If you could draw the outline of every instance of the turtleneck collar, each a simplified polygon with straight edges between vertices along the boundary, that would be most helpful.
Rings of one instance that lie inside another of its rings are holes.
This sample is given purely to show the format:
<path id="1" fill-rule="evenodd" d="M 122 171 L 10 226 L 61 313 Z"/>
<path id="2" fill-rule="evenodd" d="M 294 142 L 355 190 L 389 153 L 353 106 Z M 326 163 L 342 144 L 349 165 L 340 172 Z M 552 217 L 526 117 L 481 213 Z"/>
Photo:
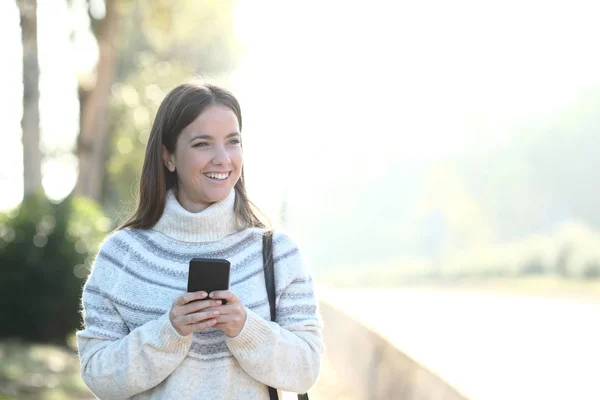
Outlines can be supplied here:
<path id="1" fill-rule="evenodd" d="M 174 194 L 173 190 L 169 190 L 167 193 L 165 208 L 161 217 L 152 229 L 161 233 L 175 240 L 192 243 L 211 242 L 217 241 L 240 230 L 236 225 L 234 212 L 235 192 L 233 188 L 227 198 L 218 202 L 212 204 L 205 209 L 197 213 L 190 212 L 183 208 Z"/>

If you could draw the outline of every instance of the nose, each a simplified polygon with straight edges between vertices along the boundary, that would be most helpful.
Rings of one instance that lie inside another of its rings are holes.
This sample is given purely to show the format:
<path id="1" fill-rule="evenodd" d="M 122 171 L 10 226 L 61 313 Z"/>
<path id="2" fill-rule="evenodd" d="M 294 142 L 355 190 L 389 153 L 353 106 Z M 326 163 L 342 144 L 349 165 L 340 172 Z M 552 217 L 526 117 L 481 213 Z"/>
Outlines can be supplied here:
<path id="1" fill-rule="evenodd" d="M 213 164 L 217 165 L 221 165 L 230 163 L 231 159 L 228 153 L 226 148 L 223 146 L 215 146 L 215 152 L 212 161 Z"/>

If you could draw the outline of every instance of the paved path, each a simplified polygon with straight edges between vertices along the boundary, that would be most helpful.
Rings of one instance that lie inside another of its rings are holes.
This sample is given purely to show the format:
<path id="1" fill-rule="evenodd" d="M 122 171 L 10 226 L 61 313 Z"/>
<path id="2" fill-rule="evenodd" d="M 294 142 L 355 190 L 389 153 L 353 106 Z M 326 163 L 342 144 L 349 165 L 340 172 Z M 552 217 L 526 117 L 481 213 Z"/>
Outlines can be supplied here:
<path id="1" fill-rule="evenodd" d="M 356 397 L 351 395 L 339 380 L 334 370 L 325 357 L 319 379 L 317 383 L 309 392 L 310 400 L 358 400 Z M 297 394 L 285 392 L 287 393 L 283 393 L 282 400 L 297 400 Z"/>
<path id="2" fill-rule="evenodd" d="M 325 300 L 366 324 L 393 343 L 404 352 L 441 377 L 469 398 L 475 400 L 534 400 L 541 399 L 600 400 L 600 303 L 585 303 L 566 300 L 552 300 L 540 298 L 470 293 L 441 292 L 421 290 L 354 290 L 321 288 L 319 295 Z"/>

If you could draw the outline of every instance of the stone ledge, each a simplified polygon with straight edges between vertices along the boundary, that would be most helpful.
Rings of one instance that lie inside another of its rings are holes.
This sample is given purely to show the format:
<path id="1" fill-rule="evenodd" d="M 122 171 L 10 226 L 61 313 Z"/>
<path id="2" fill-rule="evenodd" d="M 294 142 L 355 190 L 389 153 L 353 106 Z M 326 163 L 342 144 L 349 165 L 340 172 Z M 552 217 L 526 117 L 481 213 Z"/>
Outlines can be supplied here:
<path id="1" fill-rule="evenodd" d="M 320 301 L 320 307 L 324 322 L 324 337 L 327 348 L 327 357 L 336 374 L 337 379 L 355 399 L 433 400 L 466 400 L 466 398 L 440 378 L 412 359 L 374 332 L 353 318 L 326 301 Z"/>

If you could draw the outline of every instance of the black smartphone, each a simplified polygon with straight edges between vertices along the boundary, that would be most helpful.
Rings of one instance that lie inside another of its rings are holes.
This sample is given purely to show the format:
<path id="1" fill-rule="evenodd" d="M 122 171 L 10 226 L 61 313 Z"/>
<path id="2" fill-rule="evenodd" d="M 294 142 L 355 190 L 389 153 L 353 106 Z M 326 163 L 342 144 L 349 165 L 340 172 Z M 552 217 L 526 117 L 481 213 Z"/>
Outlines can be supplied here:
<path id="1" fill-rule="evenodd" d="M 229 260 L 221 259 L 193 258 L 189 263 L 188 283 L 187 292 L 204 291 L 209 294 L 214 291 L 219 290 L 229 290 L 230 264 Z M 223 299 L 223 304 L 227 303 Z"/>

